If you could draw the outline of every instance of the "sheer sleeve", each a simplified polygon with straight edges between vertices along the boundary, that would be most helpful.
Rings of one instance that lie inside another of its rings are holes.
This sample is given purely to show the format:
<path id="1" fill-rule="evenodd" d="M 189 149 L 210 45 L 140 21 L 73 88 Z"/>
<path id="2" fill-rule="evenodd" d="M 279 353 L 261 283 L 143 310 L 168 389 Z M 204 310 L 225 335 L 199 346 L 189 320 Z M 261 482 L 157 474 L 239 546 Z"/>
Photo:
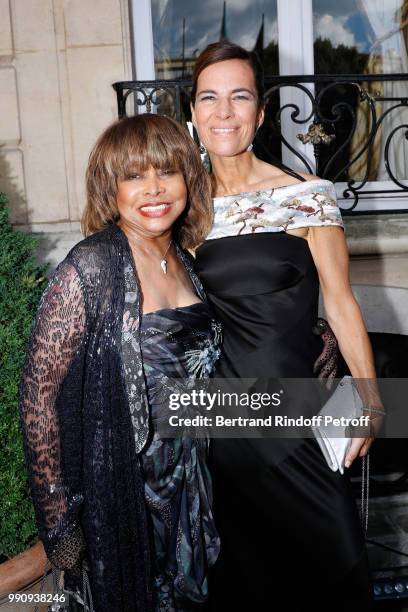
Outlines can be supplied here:
<path id="1" fill-rule="evenodd" d="M 71 491 L 64 481 L 61 452 L 61 438 L 56 404 L 60 388 L 72 363 L 79 351 L 85 332 L 85 307 L 79 275 L 73 265 L 65 261 L 57 269 L 42 297 L 32 332 L 20 390 L 20 410 L 28 475 L 40 538 L 50 561 L 60 569 L 70 569 L 76 566 L 85 547 L 78 521 L 78 514 L 82 499 L 81 491 Z"/>

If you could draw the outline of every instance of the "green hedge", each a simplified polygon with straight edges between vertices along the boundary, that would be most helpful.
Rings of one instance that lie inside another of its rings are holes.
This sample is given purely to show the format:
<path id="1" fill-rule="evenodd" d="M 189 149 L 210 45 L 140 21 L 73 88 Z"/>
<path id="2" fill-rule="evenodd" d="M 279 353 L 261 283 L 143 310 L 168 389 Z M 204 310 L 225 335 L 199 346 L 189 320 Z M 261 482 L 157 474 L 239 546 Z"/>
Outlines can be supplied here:
<path id="1" fill-rule="evenodd" d="M 46 284 L 46 266 L 38 264 L 34 256 L 37 240 L 26 234 L 15 230 L 10 223 L 5 194 L 0 193 L 0 490 L 1 494 L 0 515 L 0 559 L 10 557 L 22 551 L 36 539 L 36 531 L 33 510 L 28 489 L 18 411 L 18 388 L 30 329 L 40 296 Z"/>

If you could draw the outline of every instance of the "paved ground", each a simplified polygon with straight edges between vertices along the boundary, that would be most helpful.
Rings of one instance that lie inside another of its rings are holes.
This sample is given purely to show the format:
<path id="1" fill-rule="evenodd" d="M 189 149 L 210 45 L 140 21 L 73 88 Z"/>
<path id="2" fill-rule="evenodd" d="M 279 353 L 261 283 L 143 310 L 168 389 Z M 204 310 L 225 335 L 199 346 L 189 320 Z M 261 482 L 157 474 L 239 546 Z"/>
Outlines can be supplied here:
<path id="1" fill-rule="evenodd" d="M 0 612 L 33 612 L 35 608 L 35 605 L 15 603 L 9 603 L 7 596 L 0 599 Z M 18 593 L 22 594 L 34 594 L 39 593 L 41 579 L 26 588 L 25 590 Z M 43 592 L 46 593 L 52 593 L 52 581 L 50 575 L 44 585 Z M 38 612 L 46 612 L 47 608 L 47 605 L 42 605 L 38 607 Z"/>
<path id="2" fill-rule="evenodd" d="M 378 544 L 368 542 L 367 547 L 371 568 L 377 570 L 374 576 L 387 578 L 391 576 L 400 577 L 402 584 L 408 585 L 408 558 L 398 553 L 381 547 L 381 545 L 394 549 L 408 556 L 408 492 L 398 494 L 386 497 L 372 497 L 370 501 L 369 516 L 369 523 L 367 539 Z M 408 612 L 408 597 L 397 601 L 385 601 L 376 603 L 376 612 Z M 391 572 L 385 568 L 396 568 Z"/>
<path id="3" fill-rule="evenodd" d="M 404 601 L 390 601 L 376 602 L 375 607 L 375 612 L 408 612 L 408 598 Z M 0 612 L 34 612 L 34 606 L 26 605 L 23 606 L 19 604 L 10 604 L 6 601 L 0 598 Z M 26 589 L 23 593 L 38 593 L 39 587 L 39 583 L 36 583 L 35 585 Z M 52 592 L 51 584 L 45 586 L 44 592 Z M 46 612 L 46 606 L 40 606 L 39 612 Z M 294 612 L 292 611 L 284 611 L 280 610 L 280 612 Z M 227 612 L 233 612 L 232 610 Z"/>

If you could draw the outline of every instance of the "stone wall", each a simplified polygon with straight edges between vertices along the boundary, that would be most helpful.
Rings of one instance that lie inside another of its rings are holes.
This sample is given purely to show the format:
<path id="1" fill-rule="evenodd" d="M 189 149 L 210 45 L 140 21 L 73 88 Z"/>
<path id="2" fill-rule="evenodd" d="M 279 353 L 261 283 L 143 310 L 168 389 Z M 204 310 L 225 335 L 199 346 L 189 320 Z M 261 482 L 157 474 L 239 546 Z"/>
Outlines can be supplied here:
<path id="1" fill-rule="evenodd" d="M 84 200 L 84 173 L 90 148 L 102 129 L 117 117 L 115 93 L 111 86 L 114 81 L 132 79 L 128 5 L 127 0 L 0 0 L 0 189 L 9 195 L 11 203 L 12 219 L 15 224 L 41 231 L 68 231 L 77 229 Z"/>

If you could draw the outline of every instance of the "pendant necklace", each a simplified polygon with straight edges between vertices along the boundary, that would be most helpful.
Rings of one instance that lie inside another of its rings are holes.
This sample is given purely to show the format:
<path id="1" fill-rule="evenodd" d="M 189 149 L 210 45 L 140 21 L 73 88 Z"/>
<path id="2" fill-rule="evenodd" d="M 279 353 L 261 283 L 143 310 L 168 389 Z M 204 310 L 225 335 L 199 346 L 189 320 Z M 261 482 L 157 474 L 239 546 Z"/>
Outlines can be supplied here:
<path id="1" fill-rule="evenodd" d="M 168 252 L 173 242 L 173 239 L 171 239 L 166 249 L 164 255 L 161 257 L 160 262 L 160 267 L 163 273 L 163 274 L 167 275 L 167 270 L 168 262 L 166 258 Z M 138 250 L 134 254 L 137 255 L 140 248 L 149 258 L 153 255 L 147 251 L 142 247 L 136 243 L 135 244 Z"/>
<path id="2" fill-rule="evenodd" d="M 160 262 L 160 266 L 162 270 L 165 275 L 167 274 L 167 267 L 168 263 L 166 257 L 167 254 L 173 241 L 171 239 L 169 243 L 169 244 Z"/>

